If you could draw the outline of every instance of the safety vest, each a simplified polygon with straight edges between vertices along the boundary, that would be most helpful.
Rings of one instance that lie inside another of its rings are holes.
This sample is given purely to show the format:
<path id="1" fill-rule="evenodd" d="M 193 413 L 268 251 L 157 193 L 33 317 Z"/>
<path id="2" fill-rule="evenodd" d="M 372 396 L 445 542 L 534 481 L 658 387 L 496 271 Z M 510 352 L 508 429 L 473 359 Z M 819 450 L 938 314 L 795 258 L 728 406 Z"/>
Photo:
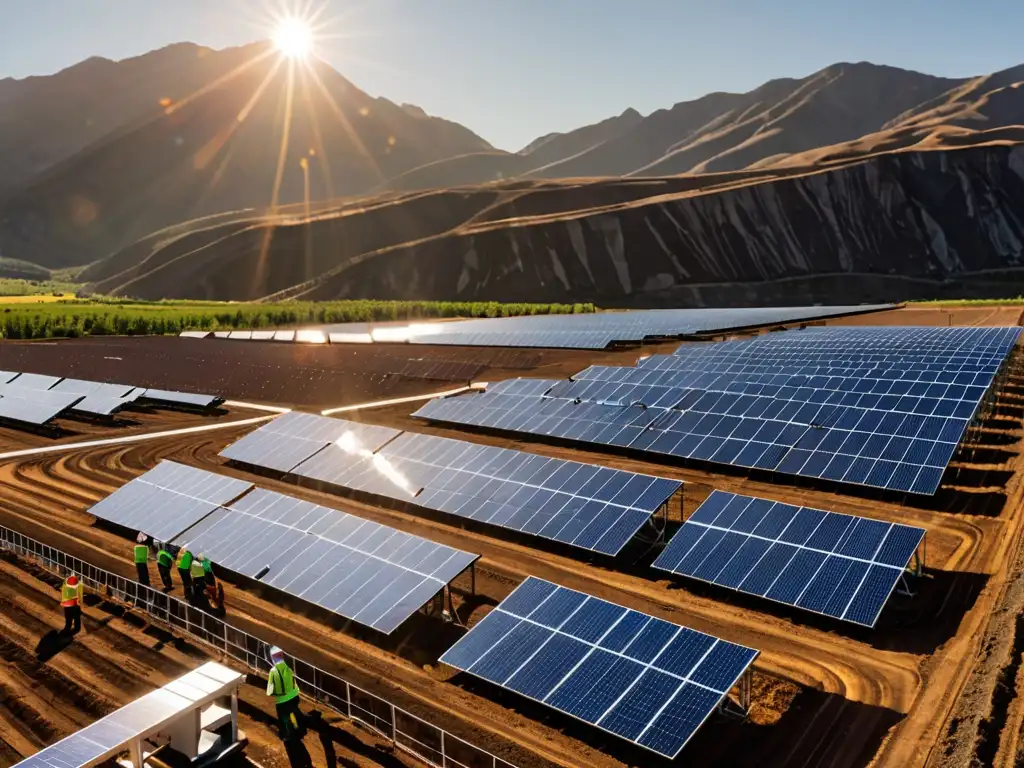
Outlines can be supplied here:
<path id="1" fill-rule="evenodd" d="M 138 544 L 134 546 L 134 564 L 147 563 L 148 559 L 148 547 L 143 544 Z"/>
<path id="2" fill-rule="evenodd" d="M 190 566 L 190 574 L 193 579 L 201 578 L 205 578 L 205 572 L 202 564 L 200 561 L 193 559 Z"/>
<path id="3" fill-rule="evenodd" d="M 273 685 L 273 692 L 276 704 L 281 704 L 291 700 L 299 696 L 300 691 L 294 679 L 293 674 L 286 662 L 282 661 L 274 665 L 270 673 L 270 679 Z"/>
<path id="4" fill-rule="evenodd" d="M 157 561 L 159 565 L 170 568 L 174 562 L 170 553 L 163 549 L 159 549 L 157 556 Z"/>
<path id="5" fill-rule="evenodd" d="M 61 607 L 69 607 L 78 605 L 82 597 L 82 585 L 80 581 L 76 586 L 69 585 L 66 580 L 61 587 Z"/>
<path id="6" fill-rule="evenodd" d="M 205 575 L 210 575 L 212 572 L 212 563 L 209 558 L 205 558 L 202 562 L 202 567 Z"/>
<path id="7" fill-rule="evenodd" d="M 192 553 L 185 549 L 179 551 L 177 563 L 177 569 L 187 570 L 190 569 L 193 559 Z"/>

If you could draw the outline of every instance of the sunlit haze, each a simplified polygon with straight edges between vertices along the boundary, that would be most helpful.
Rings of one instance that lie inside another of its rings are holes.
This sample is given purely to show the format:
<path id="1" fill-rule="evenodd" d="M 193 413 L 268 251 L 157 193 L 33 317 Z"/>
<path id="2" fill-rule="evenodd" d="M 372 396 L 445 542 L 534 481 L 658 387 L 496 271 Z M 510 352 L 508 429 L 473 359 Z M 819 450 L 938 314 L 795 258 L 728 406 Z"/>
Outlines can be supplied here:
<path id="1" fill-rule="evenodd" d="M 314 40 L 313 32 L 308 22 L 296 17 L 283 19 L 274 31 L 273 40 L 276 47 L 281 53 L 290 58 L 304 58 L 312 53 Z"/>

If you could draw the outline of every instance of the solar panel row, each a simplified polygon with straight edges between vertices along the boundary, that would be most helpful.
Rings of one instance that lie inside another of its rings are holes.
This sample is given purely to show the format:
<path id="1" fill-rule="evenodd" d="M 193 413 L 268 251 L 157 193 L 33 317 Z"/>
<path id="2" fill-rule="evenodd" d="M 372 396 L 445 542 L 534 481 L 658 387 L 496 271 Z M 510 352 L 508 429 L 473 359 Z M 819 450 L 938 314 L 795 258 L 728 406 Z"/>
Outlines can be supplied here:
<path id="1" fill-rule="evenodd" d="M 373 456 L 336 449 L 323 450 L 293 470 L 296 475 L 356 490 L 413 502 L 419 506 L 610 555 L 617 554 L 665 501 L 679 489 L 681 482 L 444 438 L 405 432 Z"/>
<path id="2" fill-rule="evenodd" d="M 1017 328 L 924 329 L 876 328 L 865 336 L 829 328 L 776 334 L 751 341 L 683 346 L 677 356 L 664 356 L 635 368 L 591 367 L 570 381 L 516 380 L 490 388 L 486 394 L 432 401 L 415 413 L 419 417 L 622 447 L 680 457 L 923 494 L 934 494 L 957 446 L 1020 332 Z M 872 376 L 860 375 L 862 353 L 855 345 L 857 338 L 868 338 L 873 351 Z M 907 344 L 929 349 L 927 370 L 905 361 Z M 820 349 L 822 360 L 809 362 L 806 347 Z M 756 356 L 765 350 L 777 350 L 777 357 Z"/>
<path id="3" fill-rule="evenodd" d="M 414 503 L 422 507 L 611 555 L 617 554 L 649 519 L 681 486 L 681 482 L 456 440 L 410 433 L 306 414 L 287 414 L 261 427 L 224 450 L 221 456 L 356 491 Z"/>
<path id="4" fill-rule="evenodd" d="M 441 657 L 442 662 L 539 702 L 670 758 L 675 757 L 758 656 L 758 652 L 531 576 Z"/>
<path id="5" fill-rule="evenodd" d="M 201 552 L 226 569 L 260 580 L 284 592 L 385 633 L 390 633 L 475 561 L 477 556 L 338 511 L 258 488 L 224 509 L 216 510 L 180 536 L 176 544 L 187 543 L 193 552 Z"/>
<path id="6" fill-rule="evenodd" d="M 224 568 L 261 581 L 286 593 L 383 632 L 390 633 L 478 559 L 476 555 L 439 544 L 349 514 L 262 489 L 254 489 L 250 483 L 165 460 L 150 471 L 128 483 L 88 510 L 94 516 L 188 548 L 194 553 L 201 553 Z"/>
<path id="7" fill-rule="evenodd" d="M 925 535 L 924 529 L 716 491 L 687 520 L 655 561 L 653 567 L 873 628 L 880 613 Z"/>
<path id="8" fill-rule="evenodd" d="M 324 331 L 263 331 L 245 330 L 213 333 L 216 338 L 309 341 L 339 343 L 407 342 L 419 344 L 442 345 L 602 349 L 615 342 L 637 342 L 653 338 L 668 338 L 734 329 L 778 324 L 887 309 L 892 305 L 861 305 L 857 306 L 648 310 L 570 315 L 537 315 L 509 318 L 478 319 L 406 326 L 374 326 L 368 323 L 350 323 L 325 327 L 326 337 L 304 338 L 303 333 L 323 335 Z M 195 332 L 186 332 L 181 335 L 195 336 Z"/>

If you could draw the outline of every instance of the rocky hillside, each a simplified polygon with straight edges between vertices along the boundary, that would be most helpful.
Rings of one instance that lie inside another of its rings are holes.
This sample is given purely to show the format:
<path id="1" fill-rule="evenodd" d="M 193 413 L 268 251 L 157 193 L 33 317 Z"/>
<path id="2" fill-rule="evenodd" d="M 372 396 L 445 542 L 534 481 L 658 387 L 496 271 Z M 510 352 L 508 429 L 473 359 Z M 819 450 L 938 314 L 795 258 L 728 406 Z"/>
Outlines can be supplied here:
<path id="1" fill-rule="evenodd" d="M 102 258 L 163 227 L 213 214 L 305 200 L 304 162 L 308 168 L 309 198 L 317 200 L 360 194 L 405 171 L 444 158 L 490 149 L 486 142 L 462 126 L 427 115 L 421 110 L 367 95 L 322 62 L 296 65 L 283 59 L 265 43 L 211 54 L 194 46 L 177 46 L 121 63 L 92 60 L 55 76 L 6 83 L 0 90 L 0 164 L 23 182 L 0 194 L 0 252 L 52 267 L 84 264 Z M 64 91 L 75 94 L 68 104 L 63 99 Z"/>
<path id="2" fill-rule="evenodd" d="M 773 80 L 746 94 L 714 93 L 642 117 L 634 111 L 579 131 L 538 140 L 519 153 L 489 152 L 449 159 L 416 169 L 388 182 L 388 188 L 405 190 L 494 181 L 513 178 L 536 179 L 607 176 L 650 176 L 728 172 L 742 169 L 808 165 L 819 148 L 838 147 L 837 152 L 856 152 L 903 147 L 926 141 L 936 131 L 986 131 L 1024 123 L 1024 66 L 977 78 L 951 79 L 862 62 L 835 64 L 804 78 Z"/>
<path id="3" fill-rule="evenodd" d="M 355 211 L 325 212 L 310 225 L 250 221 L 187 236 L 187 243 L 150 250 L 140 266 L 117 270 L 138 258 L 94 268 L 100 289 L 148 298 L 177 297 L 251 299 L 274 293 L 311 299 L 350 297 L 551 301 L 592 300 L 606 306 L 713 305 L 832 300 L 840 294 L 849 302 L 892 300 L 945 295 L 1016 295 L 1024 289 L 1024 145 L 996 140 L 961 149 L 891 152 L 815 171 L 778 172 L 757 178 L 725 174 L 696 188 L 686 178 L 549 185 L 403 196 Z M 533 197 L 574 199 L 574 212 L 501 218 L 494 212 L 529 206 Z M 403 232 L 381 235 L 399 221 L 424 222 L 425 237 L 410 243 Z M 255 246 L 274 230 L 266 259 L 261 262 Z M 238 274 L 253 274 L 251 281 L 237 281 Z"/>

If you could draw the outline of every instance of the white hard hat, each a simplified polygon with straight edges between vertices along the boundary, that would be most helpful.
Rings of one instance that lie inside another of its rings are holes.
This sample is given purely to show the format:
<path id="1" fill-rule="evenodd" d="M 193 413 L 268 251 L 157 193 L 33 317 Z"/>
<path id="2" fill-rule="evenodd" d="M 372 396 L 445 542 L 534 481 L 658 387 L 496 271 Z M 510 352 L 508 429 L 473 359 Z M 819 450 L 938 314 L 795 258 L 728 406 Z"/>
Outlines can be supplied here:
<path id="1" fill-rule="evenodd" d="M 272 646 L 270 649 L 270 654 L 271 658 L 282 657 L 285 655 L 282 649 L 276 646 Z"/>
<path id="2" fill-rule="evenodd" d="M 145 543 L 147 539 L 148 538 L 146 534 L 142 532 L 139 532 L 137 538 L 137 542 L 140 543 Z"/>

